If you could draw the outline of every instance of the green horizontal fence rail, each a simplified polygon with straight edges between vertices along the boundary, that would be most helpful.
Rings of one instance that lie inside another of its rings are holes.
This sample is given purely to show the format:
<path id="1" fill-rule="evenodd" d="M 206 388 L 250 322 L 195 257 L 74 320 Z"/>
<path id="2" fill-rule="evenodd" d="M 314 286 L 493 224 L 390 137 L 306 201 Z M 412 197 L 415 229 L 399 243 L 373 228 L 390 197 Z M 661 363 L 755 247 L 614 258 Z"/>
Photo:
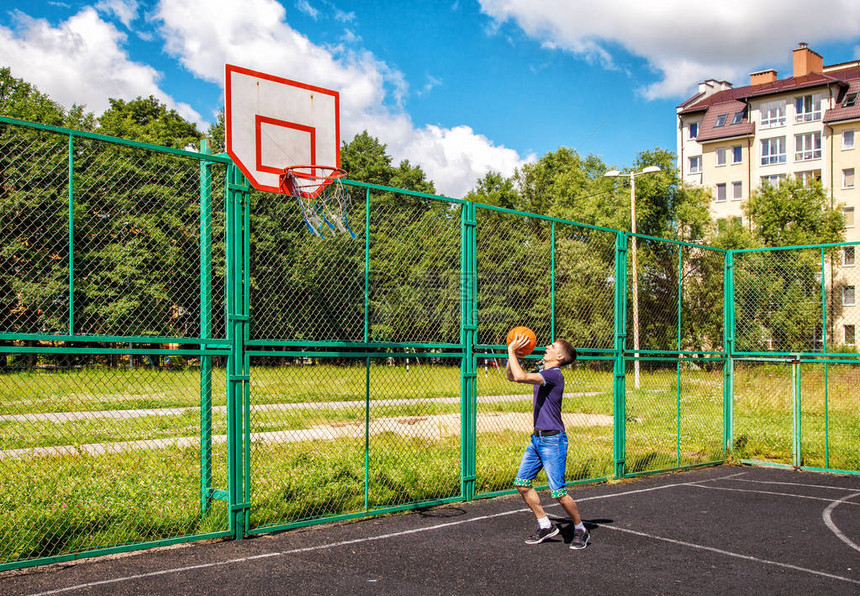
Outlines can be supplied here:
<path id="1" fill-rule="evenodd" d="M 859 472 L 857 394 L 850 390 L 860 367 L 855 345 L 854 244 L 732 251 L 644 236 L 546 216 L 417 192 L 346 180 L 352 198 L 348 216 L 355 236 L 314 237 L 306 231 L 297 203 L 285 196 L 255 191 L 226 156 L 165 148 L 0 117 L 0 481 L 0 570 L 213 537 L 233 537 L 509 493 L 531 421 L 531 388 L 505 381 L 505 334 L 515 323 L 531 326 L 542 343 L 564 337 L 576 346 L 581 357 L 566 370 L 565 425 L 575 435 L 567 468 L 571 485 L 734 461 L 853 473 Z M 525 361 L 537 366 L 543 347 Z"/>

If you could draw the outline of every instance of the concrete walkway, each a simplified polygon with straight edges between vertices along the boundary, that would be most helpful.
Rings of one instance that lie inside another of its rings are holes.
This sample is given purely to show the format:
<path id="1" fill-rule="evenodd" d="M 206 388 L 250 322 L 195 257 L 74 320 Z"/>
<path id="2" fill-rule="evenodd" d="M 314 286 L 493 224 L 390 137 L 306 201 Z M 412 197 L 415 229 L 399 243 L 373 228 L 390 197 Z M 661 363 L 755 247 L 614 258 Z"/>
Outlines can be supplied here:
<path id="1" fill-rule="evenodd" d="M 171 438 L 14 449 L 0 451 L 0 460 L 46 457 L 74 457 L 82 455 L 96 456 L 141 449 L 158 449 L 170 447 L 187 448 L 200 448 L 201 437 L 177 437 Z M 460 434 L 460 413 L 434 415 L 374 418 L 370 421 L 369 434 L 394 433 L 404 437 L 436 440 Z M 286 443 L 344 438 L 364 438 L 365 426 L 363 421 L 316 425 L 304 429 L 251 433 L 251 442 Z M 53 413 L 21 415 L 14 417 L 15 422 L 40 421 L 63 422 L 93 418 L 128 419 L 145 416 L 180 415 L 189 412 L 197 412 L 200 408 L 167 408 L 159 409 Z M 532 412 L 488 412 L 477 415 L 477 433 L 509 430 L 529 432 L 532 425 Z M 269 404 L 252 406 L 252 412 L 259 411 L 306 409 L 343 409 L 363 406 L 365 402 L 315 402 L 288 404 Z M 563 417 L 566 427 L 585 426 L 612 426 L 613 416 L 600 414 L 564 413 Z M 389 406 L 434 403 L 459 403 L 460 398 L 438 398 L 430 400 L 380 400 L 371 402 L 371 406 Z M 514 402 L 529 399 L 528 395 L 479 396 L 478 403 Z M 226 435 L 213 435 L 212 444 L 226 443 Z M 595 393 L 566 393 L 567 397 L 600 395 Z M 222 406 L 212 410 L 225 414 L 227 409 Z M 0 420 L 13 421 L 7 416 Z"/>

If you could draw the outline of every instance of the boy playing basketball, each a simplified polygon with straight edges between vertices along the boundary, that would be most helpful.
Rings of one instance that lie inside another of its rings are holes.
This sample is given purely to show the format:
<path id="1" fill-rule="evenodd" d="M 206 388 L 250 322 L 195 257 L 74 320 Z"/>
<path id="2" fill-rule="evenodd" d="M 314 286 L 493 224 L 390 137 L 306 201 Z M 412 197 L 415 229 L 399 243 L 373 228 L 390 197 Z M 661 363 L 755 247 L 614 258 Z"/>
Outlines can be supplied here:
<path id="1" fill-rule="evenodd" d="M 537 518 L 539 529 L 526 540 L 526 544 L 538 544 L 558 534 L 560 529 L 550 522 L 541 505 L 539 495 L 532 486 L 532 482 L 542 467 L 546 471 L 552 495 L 558 501 L 575 525 L 574 536 L 569 548 L 584 549 L 591 538 L 581 519 L 576 503 L 566 492 L 565 472 L 568 441 L 561 415 L 564 381 L 560 366 L 571 363 L 576 360 L 576 351 L 566 340 L 558 340 L 547 346 L 543 360 L 544 366 L 539 372 L 525 372 L 519 363 L 517 352 L 529 342 L 525 335 L 516 335 L 508 347 L 508 362 L 506 368 L 506 376 L 509 381 L 534 385 L 533 410 L 534 431 L 524 454 L 514 483 L 525 502 Z"/>

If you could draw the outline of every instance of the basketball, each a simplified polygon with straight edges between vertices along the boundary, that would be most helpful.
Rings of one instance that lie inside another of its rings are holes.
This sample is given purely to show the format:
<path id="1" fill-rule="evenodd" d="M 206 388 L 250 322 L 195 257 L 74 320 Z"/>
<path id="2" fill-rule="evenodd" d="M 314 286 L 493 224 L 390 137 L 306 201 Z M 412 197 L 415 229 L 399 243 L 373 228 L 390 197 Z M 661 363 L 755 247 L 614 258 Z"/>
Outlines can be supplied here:
<path id="1" fill-rule="evenodd" d="M 508 346 L 513 341 L 516 335 L 523 335 L 527 336 L 529 340 L 527 344 L 517 352 L 519 355 L 524 356 L 532 353 L 535 348 L 537 342 L 535 333 L 530 328 L 523 326 L 516 326 L 510 330 L 507 336 L 506 343 Z"/>

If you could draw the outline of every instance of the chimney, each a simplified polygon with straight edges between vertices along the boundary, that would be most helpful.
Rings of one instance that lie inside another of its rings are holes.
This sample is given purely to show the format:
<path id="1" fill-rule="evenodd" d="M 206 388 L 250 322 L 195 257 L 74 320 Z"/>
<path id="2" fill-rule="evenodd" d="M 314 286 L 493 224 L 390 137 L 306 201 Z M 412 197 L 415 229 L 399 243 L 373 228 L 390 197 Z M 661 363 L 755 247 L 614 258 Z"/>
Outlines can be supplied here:
<path id="1" fill-rule="evenodd" d="M 698 84 L 698 91 L 706 96 L 706 97 L 718 92 L 727 90 L 732 88 L 732 84 L 726 81 L 718 81 L 714 79 L 709 79 Z"/>
<path id="2" fill-rule="evenodd" d="M 813 73 L 821 74 L 823 71 L 823 60 L 822 56 L 809 49 L 807 43 L 801 42 L 798 47 L 793 52 L 793 77 L 801 77 Z"/>
<path id="3" fill-rule="evenodd" d="M 753 86 L 776 82 L 777 78 L 777 71 L 774 69 L 765 70 L 751 73 L 750 78 L 751 82 L 749 83 Z"/>

